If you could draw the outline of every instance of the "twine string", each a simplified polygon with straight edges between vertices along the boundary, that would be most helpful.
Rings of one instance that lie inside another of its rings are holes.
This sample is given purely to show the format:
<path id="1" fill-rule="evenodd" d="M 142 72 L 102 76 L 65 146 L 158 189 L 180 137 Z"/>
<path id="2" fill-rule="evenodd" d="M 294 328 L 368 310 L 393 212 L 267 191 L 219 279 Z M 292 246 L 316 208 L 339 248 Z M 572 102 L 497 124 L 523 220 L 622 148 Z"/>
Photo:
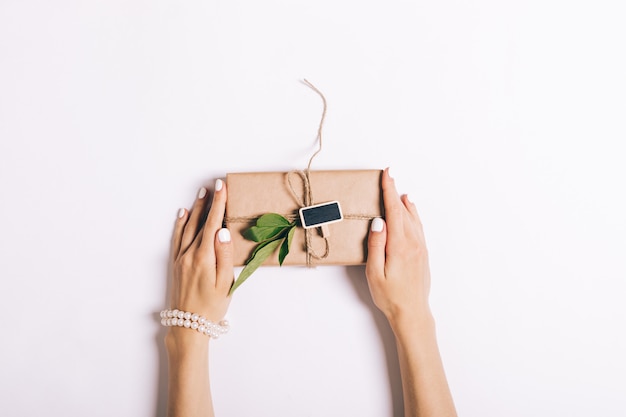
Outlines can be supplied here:
<path id="1" fill-rule="evenodd" d="M 225 223 L 229 224 L 232 223 L 245 223 L 252 224 L 256 222 L 259 218 L 259 216 L 230 216 L 224 218 Z M 370 221 L 379 216 L 378 215 L 370 214 L 344 214 L 343 217 L 344 220 L 366 220 Z M 291 222 L 292 222 L 298 219 L 300 217 L 297 215 L 292 213 L 281 215 Z"/>
<path id="2" fill-rule="evenodd" d="M 314 91 L 321 97 L 323 104 L 323 110 L 319 124 L 317 134 L 316 140 L 319 145 L 318 149 L 311 157 L 308 164 L 306 171 L 308 176 L 313 159 L 321 152 L 323 145 L 322 136 L 322 132 L 323 126 L 327 111 L 327 102 L 325 96 L 311 83 L 307 80 L 305 78 L 302 82 L 309 87 Z"/>
<path id="3" fill-rule="evenodd" d="M 301 81 L 314 91 L 321 97 L 323 104 L 323 109 L 317 132 L 316 140 L 318 143 L 318 150 L 313 154 L 309 160 L 306 170 L 302 171 L 290 171 L 287 176 L 290 191 L 300 206 L 301 207 L 311 206 L 314 200 L 312 190 L 310 178 L 310 170 L 313 160 L 321 151 L 323 147 L 322 132 L 324 122 L 327 110 L 327 102 L 325 96 L 311 83 L 305 79 Z M 325 243 L 325 252 L 320 256 L 313 247 L 313 233 L 311 228 L 305 228 L 305 235 L 306 265 L 311 268 L 313 259 L 319 260 L 328 257 L 330 250 L 330 243 L 327 236 L 323 236 Z M 303 198 L 300 198 L 293 185 L 292 178 L 294 174 L 298 174 L 301 178 L 303 183 Z"/>

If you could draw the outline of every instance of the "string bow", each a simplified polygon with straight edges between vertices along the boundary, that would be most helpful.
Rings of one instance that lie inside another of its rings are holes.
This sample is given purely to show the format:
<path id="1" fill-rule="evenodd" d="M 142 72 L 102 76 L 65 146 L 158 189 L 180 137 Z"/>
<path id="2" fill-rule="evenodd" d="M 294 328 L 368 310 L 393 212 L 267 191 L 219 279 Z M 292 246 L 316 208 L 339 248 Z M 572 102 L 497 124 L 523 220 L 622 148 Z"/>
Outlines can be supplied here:
<path id="1" fill-rule="evenodd" d="M 290 171 L 287 175 L 287 180 L 291 193 L 301 208 L 310 206 L 314 204 L 314 200 L 310 178 L 310 169 L 314 158 L 319 154 L 322 149 L 323 144 L 322 135 L 323 124 L 326 116 L 327 108 L 327 102 L 325 96 L 311 83 L 305 79 L 302 82 L 314 91 L 321 97 L 323 104 L 323 110 L 318 129 L 316 139 L 318 143 L 318 150 L 310 157 L 306 170 L 298 170 Z M 324 239 L 325 245 L 325 250 L 323 254 L 318 254 L 313 247 L 313 228 L 305 228 L 305 235 L 306 263 L 308 267 L 312 267 L 312 259 L 323 259 L 329 256 L 330 250 L 330 244 L 327 236 L 320 236 Z M 302 179 L 303 186 L 302 199 L 293 184 L 293 175 L 297 175 Z"/>

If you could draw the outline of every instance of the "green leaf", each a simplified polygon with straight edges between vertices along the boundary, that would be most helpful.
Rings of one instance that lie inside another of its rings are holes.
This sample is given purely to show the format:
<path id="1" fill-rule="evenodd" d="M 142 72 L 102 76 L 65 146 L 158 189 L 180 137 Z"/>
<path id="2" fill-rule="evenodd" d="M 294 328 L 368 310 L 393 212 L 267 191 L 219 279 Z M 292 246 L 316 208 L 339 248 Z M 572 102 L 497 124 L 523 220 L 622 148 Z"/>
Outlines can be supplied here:
<path id="1" fill-rule="evenodd" d="M 279 263 L 281 267 L 282 265 L 284 260 L 287 255 L 288 255 L 293 237 L 295 230 L 295 224 L 290 227 L 288 234 L 287 232 L 287 234 L 286 238 L 284 238 L 280 249 L 279 256 Z"/>
<path id="2" fill-rule="evenodd" d="M 284 227 L 266 227 L 252 226 L 244 231 L 243 236 L 248 240 L 257 242 L 261 242 L 275 237 L 281 233 L 284 229 Z"/>
<path id="3" fill-rule="evenodd" d="M 231 288 L 229 294 L 230 295 L 271 255 L 279 246 L 281 243 L 281 239 L 277 239 L 260 244 L 261 247 L 256 249 L 253 255 L 244 268 Z"/>
<path id="4" fill-rule="evenodd" d="M 269 239 L 259 243 L 255 248 L 252 253 L 250 257 L 246 263 L 246 265 L 255 257 L 256 253 L 270 243 L 281 239 L 281 235 L 272 239 Z"/>
<path id="5" fill-rule="evenodd" d="M 256 225 L 251 227 L 242 233 L 245 238 L 259 243 L 255 248 L 246 264 L 244 268 L 230 290 L 229 295 L 231 294 L 280 246 L 279 259 L 279 263 L 281 266 L 289 251 L 297 223 L 293 222 L 278 214 L 274 213 L 263 214 L 257 221 Z"/>
<path id="6" fill-rule="evenodd" d="M 290 247 L 292 242 L 295 231 L 295 226 L 296 226 L 295 222 L 294 222 L 291 227 L 291 228 L 288 233 L 287 237 L 288 241 L 288 247 Z"/>
<path id="7" fill-rule="evenodd" d="M 256 221 L 256 225 L 249 228 L 250 229 L 245 230 L 243 234 L 245 238 L 256 242 L 260 242 L 277 237 L 287 228 L 293 225 L 284 217 L 275 213 L 268 213 L 263 215 Z"/>
<path id="8" fill-rule="evenodd" d="M 282 227 L 291 226 L 289 220 L 282 216 L 278 214 L 274 213 L 268 213 L 263 215 L 257 220 L 256 225 L 259 227 Z"/>

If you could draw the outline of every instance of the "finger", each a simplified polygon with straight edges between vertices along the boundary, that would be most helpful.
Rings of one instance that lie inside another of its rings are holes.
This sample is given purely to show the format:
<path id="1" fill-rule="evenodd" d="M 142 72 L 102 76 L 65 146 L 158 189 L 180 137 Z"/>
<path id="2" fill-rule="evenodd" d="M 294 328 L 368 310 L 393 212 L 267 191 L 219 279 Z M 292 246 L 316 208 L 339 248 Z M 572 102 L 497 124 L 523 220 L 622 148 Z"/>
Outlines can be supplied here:
<path id="1" fill-rule="evenodd" d="M 183 232 L 187 219 L 187 210 L 184 208 L 180 208 L 177 215 L 177 219 L 175 224 L 171 242 L 171 251 L 170 256 L 172 262 L 177 258 L 180 251 L 180 247 L 182 239 Z"/>
<path id="2" fill-rule="evenodd" d="M 224 182 L 219 178 L 215 183 L 215 192 L 214 192 L 212 204 L 201 232 L 203 237 L 200 246 L 200 252 L 206 254 L 209 265 L 216 267 L 215 238 L 216 234 L 222 226 L 224 216 L 226 200 L 226 189 Z"/>
<path id="3" fill-rule="evenodd" d="M 371 224 L 368 239 L 368 254 L 366 264 L 366 275 L 368 279 L 384 278 L 385 252 L 387 237 L 387 232 L 385 222 L 382 218 L 375 218 Z"/>
<path id="4" fill-rule="evenodd" d="M 214 245 L 214 237 L 218 230 L 222 228 L 227 197 L 226 185 L 221 179 L 217 179 L 215 185 L 215 192 L 213 196 L 213 200 L 205 223 L 203 233 L 204 237 L 203 240 L 208 245 Z M 205 251 L 207 248 L 203 248 Z"/>
<path id="5" fill-rule="evenodd" d="M 423 229 L 421 221 L 416 207 L 414 203 L 409 200 L 408 195 L 404 194 L 401 198 L 404 205 L 407 209 L 410 217 L 413 224 L 417 230 L 419 235 L 423 237 Z"/>
<path id="6" fill-rule="evenodd" d="M 408 211 L 412 220 L 413 220 L 417 223 L 420 223 L 420 221 L 418 213 L 416 207 L 414 203 L 410 201 L 407 194 L 405 194 L 401 196 L 401 200 L 404 205 Z"/>
<path id="7" fill-rule="evenodd" d="M 386 227 L 389 233 L 394 234 L 401 232 L 403 224 L 403 213 L 404 207 L 396 189 L 394 180 L 389 173 L 389 168 L 386 168 L 383 173 L 382 182 L 383 200 L 385 211 Z"/>
<path id="8" fill-rule="evenodd" d="M 199 231 L 199 225 L 202 220 L 202 214 L 203 216 L 206 201 L 207 189 L 203 187 L 201 187 L 198 192 L 197 196 L 184 229 L 180 249 L 180 253 L 185 252 L 191 245 Z"/>
<path id="9" fill-rule="evenodd" d="M 229 229 L 223 228 L 218 231 L 215 240 L 216 268 L 216 288 L 220 289 L 227 293 L 233 284 L 234 280 L 233 253 L 233 249 Z"/>

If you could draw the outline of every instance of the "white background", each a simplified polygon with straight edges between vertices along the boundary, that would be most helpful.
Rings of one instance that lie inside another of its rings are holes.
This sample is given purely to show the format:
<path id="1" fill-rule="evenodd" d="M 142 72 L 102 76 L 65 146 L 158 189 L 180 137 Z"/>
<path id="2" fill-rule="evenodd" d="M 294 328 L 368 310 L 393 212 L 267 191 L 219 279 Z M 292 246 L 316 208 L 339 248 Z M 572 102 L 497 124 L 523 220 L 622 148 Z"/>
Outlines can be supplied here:
<path id="1" fill-rule="evenodd" d="M 626 416 L 626 290 L 626 152 L 626 33 L 624 5 L 620 0 L 572 1 L 275 1 L 144 0 L 70 1 L 0 0 L 0 275 L 1 281 L 0 408 L 6 416 L 164 416 L 165 358 L 156 313 L 166 306 L 166 257 L 177 208 L 191 205 L 197 189 L 232 172 L 304 169 L 312 152 L 322 104 L 318 96 L 299 81 L 305 77 L 326 94 L 329 105 L 322 153 L 315 160 L 313 169 L 390 168 L 399 188 L 415 201 L 425 225 L 433 275 L 431 301 L 448 378 L 460 416 Z M 218 416 L 401 416 L 402 409 L 397 361 L 391 332 L 371 302 L 362 267 L 322 267 L 314 269 L 262 268 L 236 292 L 229 314 L 232 333 L 211 345 L 211 374 Z"/>

